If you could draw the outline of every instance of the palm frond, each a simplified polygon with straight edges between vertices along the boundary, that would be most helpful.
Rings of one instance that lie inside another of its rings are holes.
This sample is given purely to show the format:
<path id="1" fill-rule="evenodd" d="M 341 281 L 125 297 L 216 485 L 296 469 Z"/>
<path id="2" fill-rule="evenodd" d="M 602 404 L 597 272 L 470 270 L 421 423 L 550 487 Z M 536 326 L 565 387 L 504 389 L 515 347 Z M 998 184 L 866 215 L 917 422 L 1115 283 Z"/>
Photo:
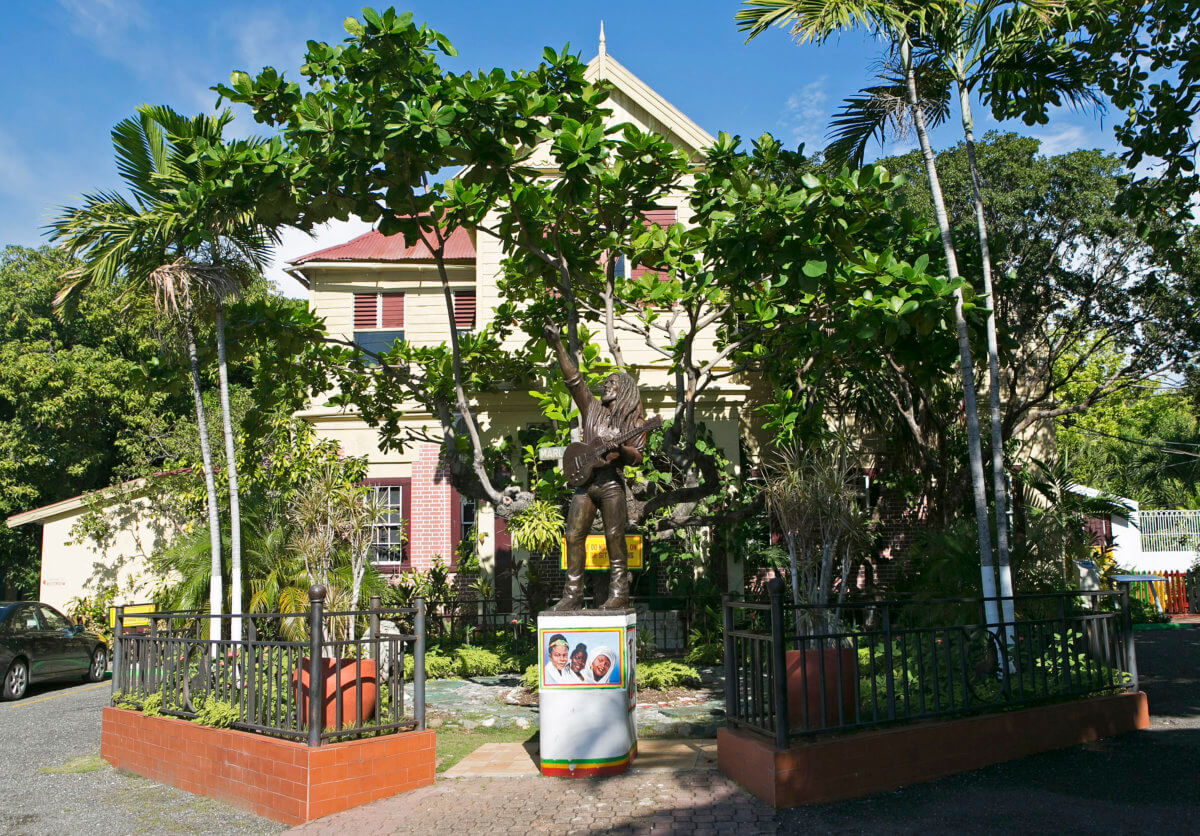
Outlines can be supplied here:
<path id="1" fill-rule="evenodd" d="M 883 83 L 866 88 L 858 94 L 847 97 L 837 115 L 831 120 L 829 134 L 832 140 L 825 150 L 825 157 L 854 167 L 861 167 L 867 144 L 874 138 L 882 144 L 887 135 L 903 137 L 912 129 L 912 114 L 908 104 L 906 82 L 898 68 L 889 63 L 880 74 Z M 939 62 L 923 61 L 914 67 L 918 89 L 922 95 L 920 103 L 927 124 L 934 128 L 949 118 L 950 108 L 949 76 Z"/>

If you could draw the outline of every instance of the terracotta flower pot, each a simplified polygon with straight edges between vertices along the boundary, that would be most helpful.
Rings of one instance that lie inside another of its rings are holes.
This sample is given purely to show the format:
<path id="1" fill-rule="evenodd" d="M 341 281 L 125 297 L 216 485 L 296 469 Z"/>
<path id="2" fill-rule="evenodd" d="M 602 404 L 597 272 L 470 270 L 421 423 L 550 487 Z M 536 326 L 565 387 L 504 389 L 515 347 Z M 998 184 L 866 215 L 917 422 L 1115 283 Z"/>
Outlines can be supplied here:
<path id="1" fill-rule="evenodd" d="M 789 726 L 794 731 L 811 731 L 855 722 L 855 686 L 857 657 L 853 648 L 809 648 L 802 650 L 788 650 L 785 656 L 787 676 Z M 821 709 L 822 666 L 824 685 L 824 718 Z M 840 705 L 842 713 L 839 717 L 839 675 L 841 683 Z M 804 723 L 805 702 L 807 705 L 807 724 Z"/>
<path id="2" fill-rule="evenodd" d="M 362 723 L 368 722 L 375 714 L 377 691 L 377 668 L 375 660 L 346 658 L 322 658 L 320 661 L 324 686 L 323 703 L 323 728 L 337 728 L 337 705 L 340 700 L 342 716 L 342 729 L 355 726 L 357 707 L 357 683 L 361 681 L 362 699 Z M 296 685 L 298 711 L 306 721 L 308 716 L 309 680 L 310 661 L 307 657 L 302 659 L 298 675 L 293 673 L 293 681 Z"/>

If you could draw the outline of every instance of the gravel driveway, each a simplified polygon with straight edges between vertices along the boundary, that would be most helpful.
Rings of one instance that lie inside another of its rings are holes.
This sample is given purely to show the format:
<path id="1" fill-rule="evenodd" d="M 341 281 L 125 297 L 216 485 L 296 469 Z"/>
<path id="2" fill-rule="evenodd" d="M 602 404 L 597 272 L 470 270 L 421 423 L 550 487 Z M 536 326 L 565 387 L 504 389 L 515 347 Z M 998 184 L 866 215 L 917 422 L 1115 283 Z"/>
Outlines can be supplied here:
<path id="1" fill-rule="evenodd" d="M 107 681 L 93 685 L 55 684 L 31 687 L 28 697 L 18 702 L 0 702 L 0 834 L 93 834 L 272 834 L 284 829 L 279 825 L 228 806 L 118 771 L 99 759 L 101 709 L 108 701 L 111 686 Z"/>

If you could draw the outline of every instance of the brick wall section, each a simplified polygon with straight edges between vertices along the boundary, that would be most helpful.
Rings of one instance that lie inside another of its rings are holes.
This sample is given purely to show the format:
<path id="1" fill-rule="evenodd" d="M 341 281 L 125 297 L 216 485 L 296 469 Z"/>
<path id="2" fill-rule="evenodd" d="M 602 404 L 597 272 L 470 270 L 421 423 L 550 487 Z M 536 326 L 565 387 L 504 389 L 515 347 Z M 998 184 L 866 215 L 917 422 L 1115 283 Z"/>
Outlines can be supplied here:
<path id="1" fill-rule="evenodd" d="M 876 531 L 877 555 L 872 568 L 860 574 L 860 585 L 886 591 L 894 582 L 904 567 L 913 542 L 929 525 L 929 508 L 926 500 L 910 505 L 896 497 L 879 497 L 875 510 L 878 520 Z"/>
<path id="2" fill-rule="evenodd" d="M 734 728 L 718 729 L 718 769 L 765 802 L 783 808 L 863 797 L 1006 761 L 1146 728 L 1150 725 L 1146 695 L 1140 692 L 1084 699 L 1001 713 L 989 714 L 942 722 L 916 723 L 899 728 L 842 735 L 799 744 L 778 751 L 770 739 Z"/>
<path id="3" fill-rule="evenodd" d="M 421 444 L 418 449 L 417 459 L 412 463 L 411 479 L 412 501 L 409 525 L 409 550 L 412 568 L 423 570 L 432 567 L 434 555 L 440 555 L 447 567 L 451 564 L 453 552 L 451 525 L 453 492 L 442 463 L 440 446 L 435 444 Z"/>
<path id="4" fill-rule="evenodd" d="M 435 736 L 432 730 L 408 732 L 316 747 L 236 730 L 210 728 L 174 718 L 145 716 L 139 712 L 107 707 L 102 712 L 101 757 L 111 765 L 193 793 L 221 800 L 281 823 L 295 825 L 433 783 L 435 767 Z"/>

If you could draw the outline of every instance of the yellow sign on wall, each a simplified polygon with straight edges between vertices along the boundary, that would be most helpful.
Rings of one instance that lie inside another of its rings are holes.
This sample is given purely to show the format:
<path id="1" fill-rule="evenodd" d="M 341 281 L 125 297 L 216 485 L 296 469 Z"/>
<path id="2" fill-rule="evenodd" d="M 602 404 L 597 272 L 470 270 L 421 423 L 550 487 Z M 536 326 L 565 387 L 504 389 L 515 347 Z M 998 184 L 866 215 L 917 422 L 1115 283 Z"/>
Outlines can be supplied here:
<path id="1" fill-rule="evenodd" d="M 585 570 L 607 570 L 609 566 L 606 541 L 604 535 L 589 535 L 586 540 Z M 628 569 L 643 569 L 643 539 L 641 535 L 626 535 L 625 539 L 628 556 Z M 566 570 L 566 547 L 564 541 L 560 555 L 560 568 Z"/>

